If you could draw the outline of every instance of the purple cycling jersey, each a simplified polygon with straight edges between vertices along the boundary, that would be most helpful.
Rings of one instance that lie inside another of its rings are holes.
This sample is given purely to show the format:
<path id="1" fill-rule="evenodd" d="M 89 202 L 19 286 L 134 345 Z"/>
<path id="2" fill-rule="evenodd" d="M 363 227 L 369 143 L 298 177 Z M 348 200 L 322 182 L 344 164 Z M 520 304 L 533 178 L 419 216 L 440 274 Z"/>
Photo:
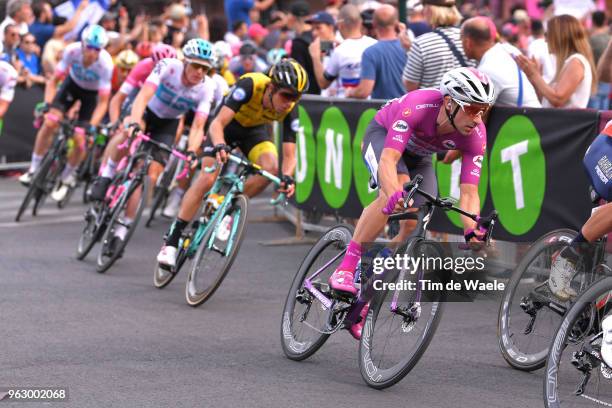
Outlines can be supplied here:
<path id="1" fill-rule="evenodd" d="M 376 122 L 387 129 L 385 148 L 391 148 L 403 153 L 406 149 L 411 155 L 422 156 L 429 156 L 435 153 L 456 149 L 461 151 L 462 157 L 460 183 L 471 184 L 478 184 L 480 177 L 480 170 L 486 146 L 486 127 L 481 123 L 475 127 L 469 135 L 462 135 L 459 131 L 443 134 L 436 134 L 436 120 L 443 103 L 443 96 L 440 91 L 432 89 L 424 89 L 411 92 L 399 98 L 391 100 L 379 110 L 375 117 Z"/>

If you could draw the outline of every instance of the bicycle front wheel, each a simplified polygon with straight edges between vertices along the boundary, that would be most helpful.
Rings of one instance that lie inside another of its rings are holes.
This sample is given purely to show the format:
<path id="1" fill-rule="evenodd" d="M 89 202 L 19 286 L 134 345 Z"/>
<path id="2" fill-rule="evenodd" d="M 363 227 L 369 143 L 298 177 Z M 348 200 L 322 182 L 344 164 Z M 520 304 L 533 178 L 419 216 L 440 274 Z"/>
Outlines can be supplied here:
<path id="1" fill-rule="evenodd" d="M 558 251 L 566 247 L 578 233 L 569 229 L 559 229 L 546 234 L 538 239 L 525 254 L 513 273 L 505 289 L 499 311 L 498 318 L 498 337 L 499 347 L 503 357 L 511 367 L 524 371 L 531 371 L 544 367 L 550 341 L 567 307 L 564 303 L 556 300 L 548 288 L 548 283 L 553 255 Z"/>
<path id="2" fill-rule="evenodd" d="M 131 180 L 128 190 L 119 201 L 102 239 L 102 245 L 97 260 L 97 271 L 102 274 L 111 267 L 117 259 L 121 257 L 125 248 L 136 228 L 145 206 L 148 194 L 149 184 L 148 176 L 144 176 L 143 181 Z M 132 196 L 142 185 L 142 189 L 133 221 L 129 224 L 124 222 L 125 215 L 125 211 Z M 118 239 L 115 233 L 119 227 L 123 227 L 127 229 L 124 239 Z M 119 242 L 114 245 L 113 242 Z"/>
<path id="3" fill-rule="evenodd" d="M 199 306 L 208 300 L 218 288 L 227 274 L 240 248 L 244 235 L 248 212 L 248 198 L 242 193 L 233 198 L 232 202 L 226 207 L 226 211 L 218 216 L 215 225 L 211 225 L 202 240 L 187 279 L 185 291 L 187 303 L 192 306 Z"/>
<path id="4" fill-rule="evenodd" d="M 612 367 L 606 366 L 601 357 L 603 334 L 602 323 L 605 318 L 612 318 L 612 276 L 598 281 L 577 297 L 574 305 L 570 308 L 554 336 L 547 359 L 546 374 L 544 381 L 544 403 L 547 408 L 599 407 L 612 407 Z"/>
<path id="5" fill-rule="evenodd" d="M 376 291 L 371 303 L 362 332 L 359 351 L 359 364 L 362 377 L 369 386 L 379 390 L 394 385 L 407 375 L 418 362 L 426 350 L 434 335 L 440 320 L 446 295 L 440 275 L 434 271 L 419 270 L 412 274 L 402 271 L 389 271 L 389 276 L 384 276 L 381 282 L 399 284 L 409 279 L 416 284 L 415 290 L 390 289 L 391 285 L 374 287 Z M 436 243 L 415 238 L 397 252 L 405 253 L 413 257 L 443 257 L 443 252 Z M 420 289 L 420 282 L 425 277 L 431 281 L 430 289 L 425 292 Z M 434 284 L 440 284 L 443 288 L 434 288 Z"/>
<path id="6" fill-rule="evenodd" d="M 54 159 L 53 152 L 49 152 L 45 156 L 39 168 L 33 176 L 27 192 L 22 202 L 15 218 L 16 223 L 20 221 L 21 217 L 33 199 L 36 201 L 34 207 L 36 207 L 40 204 L 42 197 L 45 193 L 44 189 L 46 185 L 46 180 L 49 172 L 53 165 Z"/>
<path id="7" fill-rule="evenodd" d="M 283 351 L 288 358 L 295 361 L 301 361 L 311 356 L 324 344 L 331 334 L 329 328 L 331 322 L 335 327 L 337 322 L 332 310 L 326 306 L 304 286 L 309 285 L 331 299 L 332 294 L 328 281 L 333 272 L 339 265 L 354 232 L 353 227 L 348 225 L 337 225 L 328 230 L 313 246 L 302 262 L 296 274 L 286 299 L 282 315 L 281 328 L 281 343 Z"/>

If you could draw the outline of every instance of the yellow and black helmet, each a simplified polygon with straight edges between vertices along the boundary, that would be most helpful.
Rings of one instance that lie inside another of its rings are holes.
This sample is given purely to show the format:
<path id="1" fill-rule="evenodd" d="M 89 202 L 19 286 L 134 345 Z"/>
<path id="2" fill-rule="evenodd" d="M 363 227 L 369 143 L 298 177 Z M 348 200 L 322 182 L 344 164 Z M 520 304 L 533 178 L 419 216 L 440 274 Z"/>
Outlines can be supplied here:
<path id="1" fill-rule="evenodd" d="M 139 61 L 139 57 L 134 51 L 127 49 L 129 50 L 124 50 L 119 53 L 115 59 L 115 65 L 120 68 L 128 69 L 132 69 Z"/>
<path id="2" fill-rule="evenodd" d="M 269 75 L 275 85 L 280 88 L 288 88 L 300 94 L 307 90 L 309 86 L 309 79 L 306 70 L 296 60 L 288 58 L 289 59 L 283 59 L 272 66 L 269 72 Z"/>

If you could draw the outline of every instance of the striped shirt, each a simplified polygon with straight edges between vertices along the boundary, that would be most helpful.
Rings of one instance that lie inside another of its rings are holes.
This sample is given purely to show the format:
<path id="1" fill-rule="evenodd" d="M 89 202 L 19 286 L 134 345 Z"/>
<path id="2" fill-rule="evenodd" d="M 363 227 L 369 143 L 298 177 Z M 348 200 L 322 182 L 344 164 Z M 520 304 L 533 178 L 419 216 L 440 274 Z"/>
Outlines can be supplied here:
<path id="1" fill-rule="evenodd" d="M 408 53 L 407 61 L 402 76 L 403 80 L 418 83 L 420 88 L 438 88 L 443 75 L 450 70 L 461 66 L 446 42 L 440 35 L 435 32 L 430 32 L 417 37 L 414 41 Z M 457 27 L 442 27 L 437 29 L 443 32 L 456 46 L 469 66 L 476 67 L 476 61 L 467 59 L 464 52 L 460 36 L 460 29 Z"/>

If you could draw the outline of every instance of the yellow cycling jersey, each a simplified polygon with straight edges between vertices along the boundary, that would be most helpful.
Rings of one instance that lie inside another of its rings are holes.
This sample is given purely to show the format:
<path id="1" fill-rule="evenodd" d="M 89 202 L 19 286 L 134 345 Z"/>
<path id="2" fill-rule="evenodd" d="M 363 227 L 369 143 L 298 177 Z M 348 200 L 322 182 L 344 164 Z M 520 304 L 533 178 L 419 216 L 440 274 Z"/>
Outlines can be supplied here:
<path id="1" fill-rule="evenodd" d="M 248 128 L 282 120 L 295 108 L 295 102 L 291 104 L 287 111 L 279 113 L 272 109 L 266 109 L 263 105 L 263 98 L 264 92 L 271 79 L 266 75 L 262 73 L 251 73 L 242 75 L 223 103 L 235 112 L 234 120 L 242 126 Z"/>

